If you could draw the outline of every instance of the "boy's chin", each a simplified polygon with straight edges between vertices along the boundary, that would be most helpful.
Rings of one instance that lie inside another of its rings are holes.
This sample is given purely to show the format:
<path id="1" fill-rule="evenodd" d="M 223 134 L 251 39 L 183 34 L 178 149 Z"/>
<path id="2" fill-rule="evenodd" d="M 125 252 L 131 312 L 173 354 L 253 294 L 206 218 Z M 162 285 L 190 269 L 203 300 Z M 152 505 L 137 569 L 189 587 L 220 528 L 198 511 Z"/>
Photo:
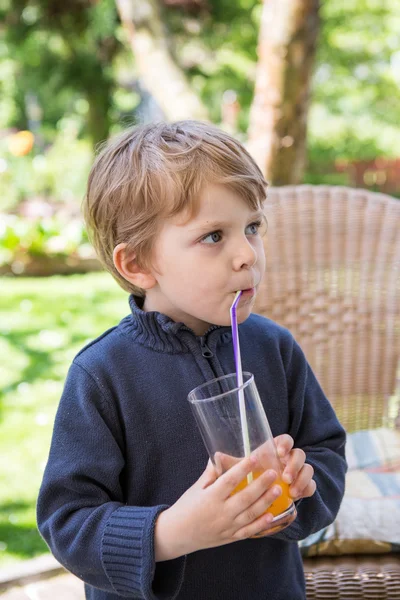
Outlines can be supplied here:
<path id="1" fill-rule="evenodd" d="M 251 308 L 250 306 L 243 310 L 237 311 L 237 319 L 238 325 L 242 323 L 250 316 L 251 312 Z M 215 325 L 222 326 L 231 326 L 231 322 L 230 317 L 224 317 L 226 318 L 221 318 L 221 320 L 220 321 L 215 323 Z"/>
<path id="2" fill-rule="evenodd" d="M 238 307 L 237 313 L 237 317 L 238 323 L 241 323 L 245 321 L 250 315 L 254 304 L 254 300 L 252 299 L 251 301 Z"/>
<path id="3" fill-rule="evenodd" d="M 231 326 L 231 322 L 230 313 L 226 314 L 224 310 L 223 314 L 216 315 L 214 312 L 213 318 L 207 319 L 206 317 L 204 320 L 205 323 L 210 323 L 210 325 L 219 326 Z M 252 311 L 253 306 L 253 302 L 238 307 L 236 315 L 238 324 L 243 323 L 250 315 Z"/>
<path id="4" fill-rule="evenodd" d="M 240 324 L 247 320 L 247 319 L 250 315 L 251 314 L 251 310 L 249 310 L 244 314 L 240 315 L 239 314 L 237 318 L 238 324 Z"/>

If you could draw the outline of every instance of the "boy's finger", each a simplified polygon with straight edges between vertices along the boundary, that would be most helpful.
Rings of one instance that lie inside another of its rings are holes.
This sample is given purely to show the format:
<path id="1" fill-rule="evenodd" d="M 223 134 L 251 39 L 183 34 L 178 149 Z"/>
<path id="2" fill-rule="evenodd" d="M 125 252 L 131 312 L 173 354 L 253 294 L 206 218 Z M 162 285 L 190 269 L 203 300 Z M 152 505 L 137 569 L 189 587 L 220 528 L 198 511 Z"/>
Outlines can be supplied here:
<path id="1" fill-rule="evenodd" d="M 247 479 L 247 475 L 256 469 L 257 460 L 254 456 L 250 456 L 241 460 L 241 461 L 222 474 L 216 482 L 215 486 L 223 499 L 227 499 L 239 484 Z"/>
<path id="2" fill-rule="evenodd" d="M 307 498 L 312 496 L 315 492 L 317 488 L 317 484 L 316 484 L 315 480 L 312 479 L 303 491 L 299 494 L 298 498 Z"/>
<path id="3" fill-rule="evenodd" d="M 281 487 L 273 485 L 277 478 L 277 472 L 273 470 L 267 470 L 251 482 L 251 485 L 246 485 L 237 493 L 233 494 L 228 501 L 232 512 L 233 518 L 238 518 L 238 522 L 244 523 L 247 517 L 247 521 L 253 520 L 265 512 L 270 505 L 282 492 Z M 273 487 L 277 488 L 278 494 L 275 494 L 272 490 Z"/>
<path id="4" fill-rule="evenodd" d="M 306 497 L 313 494 L 315 490 L 313 484 L 310 486 L 314 474 L 314 470 L 312 466 L 308 464 L 304 464 L 303 467 L 297 477 L 289 488 L 289 492 L 294 499 L 301 497 Z M 313 492 L 310 494 L 311 490 Z"/>
<path id="5" fill-rule="evenodd" d="M 198 487 L 204 489 L 216 481 L 217 475 L 215 468 L 211 460 L 209 459 L 205 470 L 197 481 L 193 487 Z"/>
<path id="6" fill-rule="evenodd" d="M 216 452 L 214 457 L 217 473 L 221 475 L 223 473 L 227 471 L 232 467 L 240 462 L 241 458 L 231 456 L 220 452 Z"/>
<path id="7" fill-rule="evenodd" d="M 286 434 L 282 434 L 274 438 L 274 441 L 277 448 L 278 456 L 283 457 L 288 454 L 292 449 L 294 444 L 294 440 L 290 435 Z"/>
<path id="8" fill-rule="evenodd" d="M 274 485 L 270 478 L 268 487 L 263 489 L 260 496 L 251 504 L 243 507 L 244 509 L 239 513 L 235 519 L 235 523 L 244 526 L 254 521 L 266 512 L 271 506 L 274 501 L 282 495 L 282 488 L 278 485 Z M 239 493 L 237 500 L 239 500 L 239 496 L 243 496 L 245 494 L 245 490 Z M 255 487 L 255 483 L 247 489 L 250 491 L 250 487 Z M 236 499 L 236 494 L 234 498 Z"/>
<path id="9" fill-rule="evenodd" d="M 304 465 L 306 456 L 304 451 L 299 448 L 294 448 L 291 452 L 287 463 L 282 476 L 284 481 L 290 484 L 297 478 L 299 473 Z"/>
<path id="10" fill-rule="evenodd" d="M 251 523 L 243 527 L 236 532 L 234 539 L 239 540 L 247 539 L 253 536 L 256 536 L 262 533 L 267 531 L 272 527 L 273 515 L 270 513 L 266 513 Z"/>
<path id="11" fill-rule="evenodd" d="M 297 489 L 297 485 L 295 489 L 295 493 L 293 493 L 292 498 L 294 501 L 298 500 L 302 498 L 306 498 L 310 497 L 315 493 L 317 486 L 315 480 L 311 480 L 308 484 L 302 491 L 298 492 Z M 291 493 L 290 490 L 289 493 Z"/>

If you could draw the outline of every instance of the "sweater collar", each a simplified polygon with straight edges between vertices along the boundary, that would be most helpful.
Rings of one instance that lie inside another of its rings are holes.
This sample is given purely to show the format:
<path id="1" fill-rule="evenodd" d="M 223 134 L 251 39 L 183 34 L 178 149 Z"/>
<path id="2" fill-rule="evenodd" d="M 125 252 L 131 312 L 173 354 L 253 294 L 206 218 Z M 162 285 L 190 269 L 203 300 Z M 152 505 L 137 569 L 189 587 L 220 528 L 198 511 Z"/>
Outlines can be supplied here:
<path id="1" fill-rule="evenodd" d="M 128 318 L 124 323 L 136 340 L 142 344 L 150 347 L 157 351 L 170 353 L 189 352 L 195 348 L 200 349 L 200 346 L 206 342 L 213 353 L 218 343 L 228 343 L 232 341 L 231 328 L 227 326 L 212 325 L 206 333 L 202 336 L 198 336 L 182 322 L 176 322 L 166 315 L 156 311 L 146 312 L 142 309 L 144 300 L 143 298 L 132 295 L 129 298 L 129 304 L 133 318 Z"/>

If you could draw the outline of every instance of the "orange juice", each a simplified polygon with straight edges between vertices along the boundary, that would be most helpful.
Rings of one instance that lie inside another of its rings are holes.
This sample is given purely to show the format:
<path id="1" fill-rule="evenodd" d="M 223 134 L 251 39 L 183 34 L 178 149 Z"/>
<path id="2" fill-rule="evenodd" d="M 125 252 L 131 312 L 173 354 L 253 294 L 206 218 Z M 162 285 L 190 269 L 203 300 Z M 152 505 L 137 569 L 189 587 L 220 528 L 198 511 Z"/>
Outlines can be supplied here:
<path id="1" fill-rule="evenodd" d="M 286 511 L 291 505 L 293 501 L 289 494 L 289 484 L 283 482 L 281 478 L 277 478 L 274 483 L 280 486 L 282 490 L 282 494 L 273 502 L 266 512 L 272 513 L 275 517 Z M 246 477 L 235 489 L 232 494 L 236 493 L 244 489 L 248 485 Z M 253 471 L 253 479 L 258 478 L 264 471 Z"/>

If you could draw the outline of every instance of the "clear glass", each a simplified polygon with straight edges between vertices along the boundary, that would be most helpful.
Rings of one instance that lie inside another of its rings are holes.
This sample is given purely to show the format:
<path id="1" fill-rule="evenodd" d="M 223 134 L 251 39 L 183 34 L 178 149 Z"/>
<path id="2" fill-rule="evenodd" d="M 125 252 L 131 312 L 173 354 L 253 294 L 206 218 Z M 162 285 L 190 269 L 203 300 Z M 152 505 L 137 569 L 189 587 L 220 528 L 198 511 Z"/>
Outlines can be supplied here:
<path id="1" fill-rule="evenodd" d="M 245 446 L 248 439 L 250 454 L 256 455 L 261 468 L 238 485 L 234 493 L 241 490 L 264 471 L 268 469 L 274 469 L 278 475 L 276 482 L 281 486 L 282 494 L 268 509 L 274 516 L 272 527 L 256 536 L 261 537 L 280 531 L 289 525 L 297 515 L 294 503 L 289 494 L 289 486 L 281 478 L 283 469 L 277 453 L 270 427 L 254 381 L 252 373 L 243 372 L 243 386 L 238 387 L 236 374 L 230 374 L 210 381 L 192 390 L 187 397 L 190 403 L 208 453 L 219 475 L 226 471 L 246 455 Z M 245 403 L 246 425 L 241 421 L 240 402 L 241 397 Z"/>

